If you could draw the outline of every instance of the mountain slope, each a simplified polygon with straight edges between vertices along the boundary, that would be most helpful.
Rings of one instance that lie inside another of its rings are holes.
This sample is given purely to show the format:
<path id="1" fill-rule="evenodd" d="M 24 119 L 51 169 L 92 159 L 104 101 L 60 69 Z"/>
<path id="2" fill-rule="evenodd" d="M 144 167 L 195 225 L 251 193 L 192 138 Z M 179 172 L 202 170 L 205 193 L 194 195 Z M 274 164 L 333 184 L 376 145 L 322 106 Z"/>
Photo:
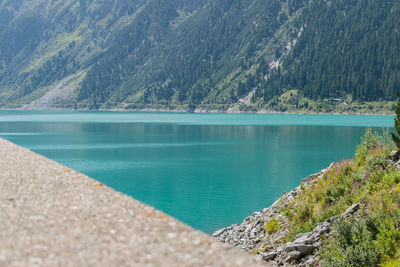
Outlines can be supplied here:
<path id="1" fill-rule="evenodd" d="M 162 30 L 160 25 L 164 25 L 178 16 L 176 11 L 181 9 L 187 12 L 191 12 L 202 4 L 200 0 L 183 1 L 148 1 L 97 1 L 93 2 L 84 0 L 64 1 L 25 0 L 23 1 L 6 1 L 0 4 L 0 8 L 4 22 L 0 32 L 0 105 L 8 105 L 13 104 L 17 106 L 23 103 L 30 102 L 44 94 L 51 86 L 69 76 L 80 72 L 83 80 L 90 79 L 86 75 L 95 65 L 100 63 L 106 52 L 114 46 L 118 45 L 118 37 L 127 33 L 134 38 L 131 48 L 151 45 L 151 38 Z M 80 83 L 76 85 L 76 90 L 81 87 Z M 159 14 L 166 14 L 164 18 Z M 116 60 L 114 64 L 120 64 Z"/>
<path id="2" fill-rule="evenodd" d="M 386 100 L 394 100 L 396 92 L 400 89 L 400 31 L 400 3 L 396 1 L 337 0 L 335 1 L 319 1 L 311 2 L 300 19 L 304 27 L 304 31 L 293 51 L 284 63 L 280 72 L 275 72 L 266 86 L 258 91 L 264 98 L 273 97 L 268 94 L 276 88 L 283 90 L 298 89 L 307 97 L 314 99 L 328 97 L 343 97 L 349 94 L 355 99 L 371 101 L 379 99 Z"/>
<path id="3" fill-rule="evenodd" d="M 149 107 L 170 108 L 235 110 L 242 109 L 282 109 L 281 100 L 285 99 L 294 110 L 304 107 L 304 98 L 314 101 L 334 98 L 343 101 L 363 101 L 392 100 L 400 85 L 400 53 L 398 44 L 400 40 L 400 4 L 395 1 L 342 0 L 328 1 L 294 0 L 214 0 L 136 0 L 97 1 L 77 0 L 64 1 L 24 0 L 8 0 L 0 3 L 0 107 L 32 107 L 48 98 L 44 96 L 53 90 L 51 107 L 76 108 L 142 108 Z M 58 86 L 69 77 L 73 77 L 66 85 L 66 91 Z M 60 95 L 55 92 L 70 92 Z"/>
<path id="4" fill-rule="evenodd" d="M 95 102 L 96 106 L 109 107 L 118 105 L 123 108 L 128 107 L 138 107 L 148 104 L 159 104 L 163 105 L 180 104 L 197 105 L 202 102 L 225 104 L 236 101 L 238 97 L 244 94 L 246 90 L 238 91 L 237 86 L 238 80 L 244 80 L 247 74 L 268 52 L 272 55 L 270 41 L 286 20 L 277 21 L 277 17 L 287 9 L 287 4 L 276 0 L 270 1 L 226 1 L 220 0 L 209 2 L 182 21 L 163 28 L 164 38 L 157 39 L 153 47 L 150 43 L 139 50 L 138 55 L 126 50 L 121 49 L 121 45 L 129 47 L 131 42 L 124 35 L 115 42 L 117 45 L 105 53 L 104 58 L 89 72 L 90 78 L 82 86 L 79 101 L 89 99 L 89 103 Z M 146 64 L 141 65 L 134 62 L 139 56 L 143 56 L 147 59 Z M 107 93 L 104 97 L 99 97 L 99 91 Z M 285 35 L 278 40 L 286 39 L 291 36 Z M 104 85 L 106 72 L 110 73 Z M 119 82 L 107 83 L 108 79 Z M 298 34 L 294 29 L 290 34 Z M 117 60 L 118 55 L 124 60 Z M 115 61 L 121 64 L 116 66 Z M 241 77 L 228 77 L 237 75 Z"/>

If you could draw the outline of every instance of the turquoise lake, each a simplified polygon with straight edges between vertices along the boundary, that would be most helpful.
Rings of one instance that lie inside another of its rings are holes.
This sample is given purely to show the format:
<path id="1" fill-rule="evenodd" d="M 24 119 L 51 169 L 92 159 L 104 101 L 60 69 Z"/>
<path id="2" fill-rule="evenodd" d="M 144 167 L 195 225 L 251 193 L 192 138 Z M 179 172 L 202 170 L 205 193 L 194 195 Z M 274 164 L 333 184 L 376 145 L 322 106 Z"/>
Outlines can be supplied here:
<path id="1" fill-rule="evenodd" d="M 23 111 L 0 111 L 0 136 L 86 174 L 115 189 L 153 206 L 194 227 L 208 233 L 234 223 L 239 223 L 250 214 L 272 204 L 279 196 L 297 186 L 303 178 L 326 167 L 332 162 L 352 157 L 356 146 L 367 127 L 381 129 L 393 126 L 393 116 L 323 115 L 247 114 L 207 114 L 159 113 L 59 111 L 55 112 Z"/>

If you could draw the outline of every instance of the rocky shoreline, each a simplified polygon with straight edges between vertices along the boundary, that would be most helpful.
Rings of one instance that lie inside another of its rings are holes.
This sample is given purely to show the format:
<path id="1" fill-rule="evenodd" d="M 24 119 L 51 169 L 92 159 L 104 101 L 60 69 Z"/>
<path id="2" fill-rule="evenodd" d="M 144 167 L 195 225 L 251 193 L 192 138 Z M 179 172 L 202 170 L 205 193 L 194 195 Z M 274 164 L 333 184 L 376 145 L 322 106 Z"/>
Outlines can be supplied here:
<path id="1" fill-rule="evenodd" d="M 339 217 L 345 218 L 352 215 L 359 209 L 360 203 L 357 203 L 348 208 L 344 213 L 339 216 L 332 217 L 317 225 L 311 232 L 298 234 L 294 240 L 283 244 L 279 242 L 284 237 L 286 233 L 284 228 L 269 235 L 265 229 L 266 224 L 272 220 L 282 223 L 285 223 L 285 218 L 280 211 L 284 208 L 288 206 L 290 202 L 297 198 L 298 191 L 303 187 L 310 186 L 323 177 L 324 173 L 336 165 L 333 162 L 329 167 L 309 176 L 302 180 L 301 184 L 275 201 L 271 206 L 253 214 L 245 219 L 241 224 L 235 224 L 214 232 L 213 236 L 222 242 L 241 249 L 247 252 L 251 253 L 275 266 L 312 266 L 319 261 L 318 250 L 321 246 L 320 242 L 321 238 L 328 238 L 333 223 Z M 264 249 L 260 249 L 261 243 Z M 266 246 L 269 250 L 264 251 Z"/>
<path id="2" fill-rule="evenodd" d="M 383 112 L 379 113 L 369 112 L 315 112 L 311 111 L 307 112 L 303 111 L 278 111 L 272 110 L 262 109 L 255 111 L 230 110 L 214 109 L 209 109 L 197 108 L 194 110 L 189 110 L 186 108 L 178 108 L 174 109 L 162 108 L 131 108 L 127 109 L 121 108 L 99 109 L 93 109 L 81 108 L 77 109 L 69 108 L 32 108 L 21 107 L 17 108 L 0 108 L 0 110 L 6 110 L 4 111 L 15 110 L 28 110 L 51 111 L 96 111 L 119 112 L 143 112 L 174 113 L 184 113 L 207 114 L 280 114 L 303 115 L 368 115 L 372 116 L 383 115 L 391 116 L 394 115 L 394 112 Z"/>

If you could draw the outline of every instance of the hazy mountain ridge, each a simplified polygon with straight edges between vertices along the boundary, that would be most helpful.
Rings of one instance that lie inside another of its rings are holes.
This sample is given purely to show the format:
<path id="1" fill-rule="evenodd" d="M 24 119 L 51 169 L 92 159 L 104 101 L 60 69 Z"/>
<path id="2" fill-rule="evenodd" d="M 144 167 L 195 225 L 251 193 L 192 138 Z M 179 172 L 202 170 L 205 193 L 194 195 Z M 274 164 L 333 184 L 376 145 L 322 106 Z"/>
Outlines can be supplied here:
<path id="1" fill-rule="evenodd" d="M 367 0 L 317 2 L 309 0 L 262 1 L 238 0 L 181 0 L 97 1 L 75 0 L 66 1 L 18 0 L 0 3 L 0 107 L 18 107 L 29 104 L 43 96 L 52 88 L 56 88 L 67 77 L 78 77 L 68 84 L 68 90 L 73 92 L 64 107 L 75 108 L 145 108 L 150 107 L 195 109 L 272 109 L 282 111 L 287 108 L 300 109 L 313 104 L 304 104 L 305 97 L 311 101 L 328 98 L 335 98 L 355 100 L 391 100 L 400 86 L 400 52 L 397 45 L 400 35 L 399 3 L 392 1 L 379 1 L 369 5 Z M 291 97 L 289 103 L 281 104 L 282 95 L 291 90 L 296 90 L 296 97 Z M 342 14 L 350 14 L 349 18 Z"/>

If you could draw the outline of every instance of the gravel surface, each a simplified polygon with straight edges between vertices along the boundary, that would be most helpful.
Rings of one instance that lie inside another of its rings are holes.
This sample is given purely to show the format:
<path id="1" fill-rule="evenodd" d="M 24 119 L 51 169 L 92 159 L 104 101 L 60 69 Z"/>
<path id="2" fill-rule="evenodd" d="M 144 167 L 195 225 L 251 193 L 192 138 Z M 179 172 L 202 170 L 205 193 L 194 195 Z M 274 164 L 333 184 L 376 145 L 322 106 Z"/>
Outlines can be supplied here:
<path id="1" fill-rule="evenodd" d="M 244 254 L 236 248 L 231 248 L 157 210 L 112 189 L 82 174 L 0 138 L 0 266 L 247 266 L 265 266 L 249 255 Z"/>

